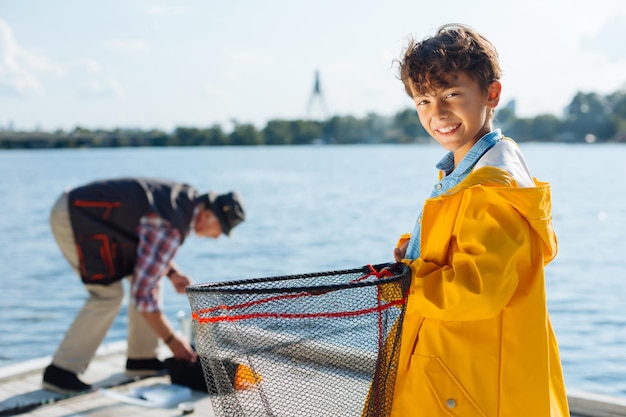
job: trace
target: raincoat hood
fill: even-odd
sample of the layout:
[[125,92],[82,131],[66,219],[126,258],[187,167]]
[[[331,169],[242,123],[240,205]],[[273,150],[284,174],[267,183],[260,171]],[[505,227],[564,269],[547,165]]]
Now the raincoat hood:
[[509,204],[526,219],[533,230],[541,239],[543,243],[544,260],[546,264],[555,258],[557,251],[557,238],[552,226],[552,205],[550,184],[533,178],[535,187],[519,187],[516,180],[511,173],[497,167],[485,166],[474,171],[462,182],[447,193],[449,195],[471,187],[484,187],[485,192],[492,195],[494,199],[504,201]]

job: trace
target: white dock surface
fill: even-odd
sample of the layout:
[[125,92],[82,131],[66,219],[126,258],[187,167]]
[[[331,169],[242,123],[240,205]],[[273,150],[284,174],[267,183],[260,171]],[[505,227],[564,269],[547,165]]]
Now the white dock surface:
[[[144,417],[160,417],[179,416],[183,414],[176,406],[169,408],[154,408],[126,403],[105,395],[100,390],[68,398],[41,388],[43,369],[50,363],[50,358],[43,358],[0,369],[0,416],[9,415],[48,417],[90,416],[99,417],[127,416]],[[127,379],[124,374],[126,359],[125,343],[117,343],[101,348],[85,374],[81,376],[82,380],[97,387],[105,387]],[[192,398],[188,400],[194,402],[194,411],[192,415],[196,417],[215,417],[208,394],[192,390]],[[169,376],[158,376],[135,381],[110,389],[123,394],[129,394],[133,388],[160,383],[171,383]],[[28,411],[24,412],[14,409],[19,406],[38,405],[43,400],[48,401],[52,396],[59,399],[52,403],[38,406]]]
[[[180,416],[184,414],[175,406],[168,408],[152,408],[139,405],[129,404],[96,391],[68,398],[41,388],[43,369],[51,362],[49,357],[34,360],[0,369],[0,416],[73,417],[89,416],[100,417],[126,416],[143,417],[159,417]],[[115,343],[101,348],[82,379],[96,387],[106,387],[127,379],[123,374],[126,360],[125,343]],[[569,398],[572,417],[626,417],[626,399],[578,392],[571,392]],[[192,398],[188,400],[194,403],[194,411],[191,415],[195,417],[215,417],[208,394],[192,390]],[[133,388],[160,383],[171,383],[169,376],[157,376],[131,382],[110,389],[122,394],[128,394]],[[16,410],[16,406],[34,406],[28,411]],[[42,400],[49,400],[53,396],[57,401],[41,405]],[[315,414],[311,417],[326,417]]]

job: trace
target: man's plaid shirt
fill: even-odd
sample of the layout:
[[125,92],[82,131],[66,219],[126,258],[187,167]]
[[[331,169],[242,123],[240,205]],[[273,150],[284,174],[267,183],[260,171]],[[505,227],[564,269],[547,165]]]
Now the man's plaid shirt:
[[135,308],[141,312],[155,312],[160,310],[159,301],[159,279],[169,271],[171,262],[182,241],[182,237],[180,231],[173,227],[166,221],[155,215],[141,217],[138,229],[139,243],[137,251],[137,259],[134,270],[131,291],[131,299],[135,304]]

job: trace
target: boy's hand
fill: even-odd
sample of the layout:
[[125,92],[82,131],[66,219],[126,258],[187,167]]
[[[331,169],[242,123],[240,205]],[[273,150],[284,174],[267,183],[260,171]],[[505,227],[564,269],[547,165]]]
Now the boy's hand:
[[394,257],[396,262],[400,262],[404,257],[405,256],[409,241],[408,240],[399,246],[394,249]]

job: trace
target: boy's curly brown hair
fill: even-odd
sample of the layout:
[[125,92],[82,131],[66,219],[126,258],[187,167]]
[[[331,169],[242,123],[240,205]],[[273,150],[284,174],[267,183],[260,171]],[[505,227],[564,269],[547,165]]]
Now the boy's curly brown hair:
[[399,64],[399,77],[403,83],[408,96],[413,97],[411,87],[420,94],[431,92],[436,89],[448,87],[451,80],[455,79],[459,72],[464,72],[471,78],[477,82],[481,88],[487,90],[491,83],[500,79],[502,73],[499,65],[497,52],[495,46],[487,39],[468,26],[460,24],[448,24],[440,27],[435,35],[418,42],[411,38],[401,60],[396,60]]

